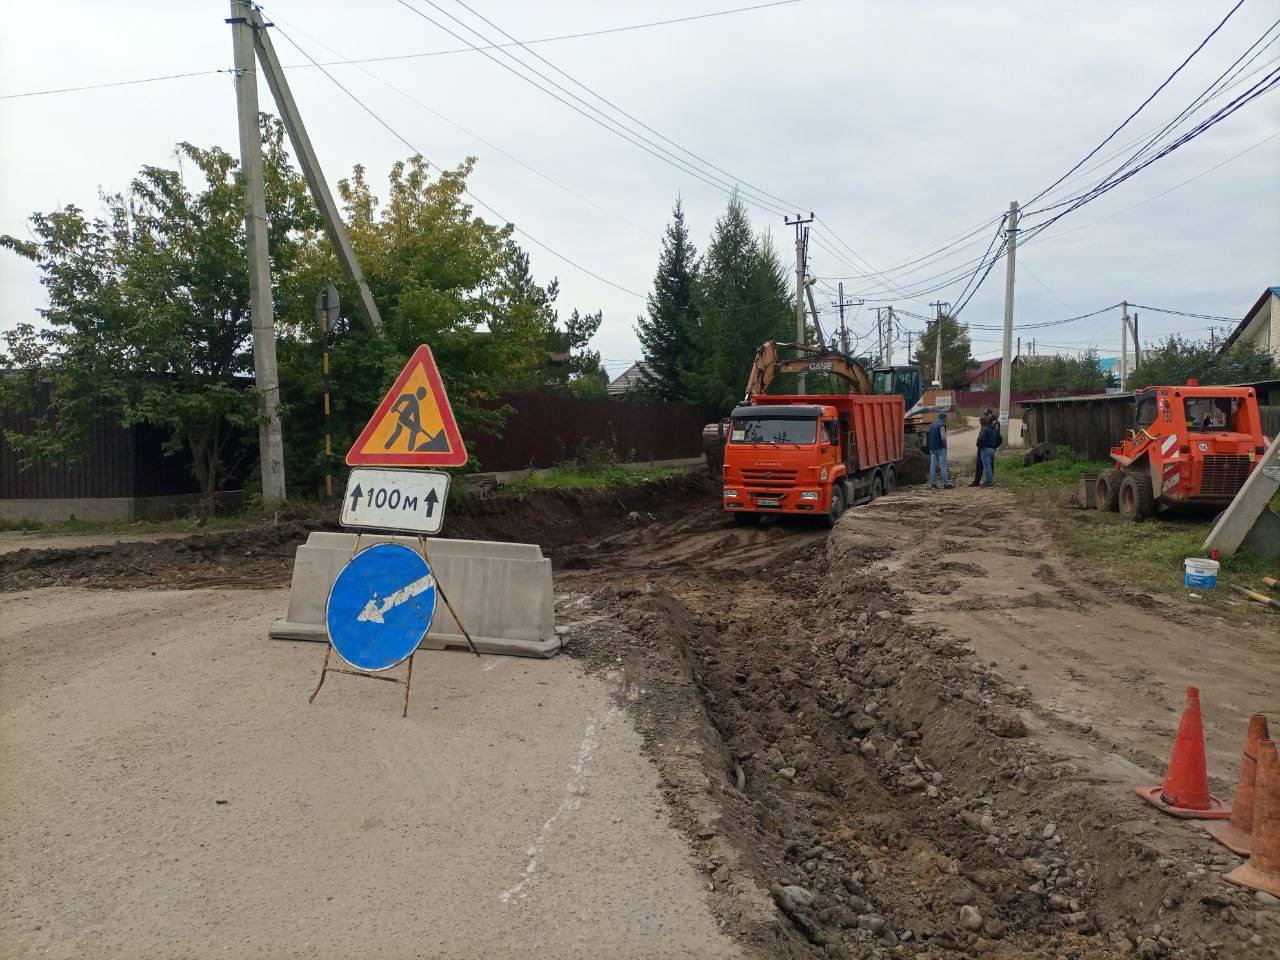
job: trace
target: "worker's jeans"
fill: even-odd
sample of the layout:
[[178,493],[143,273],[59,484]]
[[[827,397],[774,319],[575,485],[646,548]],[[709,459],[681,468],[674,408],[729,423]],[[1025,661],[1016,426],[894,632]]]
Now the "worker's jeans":
[[980,461],[982,466],[983,481],[983,485],[992,487],[994,479],[994,457],[996,451],[994,447],[984,447],[979,450]]
[[935,475],[939,473],[944,486],[949,484],[947,465],[947,449],[930,450],[930,461],[928,478],[930,487],[935,487]]

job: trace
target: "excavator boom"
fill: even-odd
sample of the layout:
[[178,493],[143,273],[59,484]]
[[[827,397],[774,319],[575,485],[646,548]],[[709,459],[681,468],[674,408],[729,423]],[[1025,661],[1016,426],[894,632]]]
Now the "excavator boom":
[[[754,395],[766,394],[770,385],[779,374],[794,373],[807,373],[830,374],[845,382],[847,395],[872,395],[872,384],[865,370],[855,361],[841,353],[810,346],[769,341],[758,349],[748,380],[745,403]],[[791,360],[782,360],[779,356],[779,348],[797,351],[805,355]]]

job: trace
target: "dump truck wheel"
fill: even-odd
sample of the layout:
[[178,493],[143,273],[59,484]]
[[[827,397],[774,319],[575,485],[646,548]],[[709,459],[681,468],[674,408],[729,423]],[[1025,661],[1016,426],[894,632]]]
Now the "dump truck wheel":
[[746,527],[751,527],[758,526],[761,519],[761,515],[755,512],[739,511],[733,512],[733,518],[736,525]]
[[1124,476],[1123,471],[1116,469],[1109,469],[1101,472],[1097,478],[1095,487],[1096,509],[1100,512],[1112,512],[1118,509],[1120,490]]
[[897,482],[897,477],[896,468],[891,465],[887,468],[885,476],[885,493],[891,492],[896,488]]
[[871,499],[874,500],[884,495],[885,491],[885,482],[882,474],[877,470],[873,476],[871,487]]
[[844,497],[842,489],[839,485],[835,485],[832,490],[830,507],[824,519],[825,526],[829,529],[834,528],[844,510]]
[[1130,520],[1141,521],[1151,517],[1155,512],[1155,500],[1151,480],[1147,471],[1127,473],[1120,487],[1118,508],[1121,515]]

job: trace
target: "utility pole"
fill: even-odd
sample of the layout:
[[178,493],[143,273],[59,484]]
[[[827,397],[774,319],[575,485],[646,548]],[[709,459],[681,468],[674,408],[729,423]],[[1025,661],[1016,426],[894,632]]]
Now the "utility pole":
[[1122,393],[1127,391],[1128,342],[1129,321],[1127,301],[1122,301],[1122,334],[1120,368],[1120,389]]
[[[808,229],[806,225],[814,221],[812,210],[807,219],[798,213],[794,219],[784,216],[784,224],[795,227],[796,237],[796,299],[795,308],[796,330],[796,343],[803,346],[806,342],[805,327],[805,264]],[[798,393],[803,396],[806,392],[805,376],[802,372],[798,377]]]
[[887,307],[887,315],[885,335],[885,358],[884,362],[885,366],[892,367],[893,361],[894,325],[895,316],[893,306]]
[[248,18],[253,41],[264,75],[275,101],[313,199],[323,216],[328,234],[339,262],[347,277],[357,288],[362,312],[370,332],[379,337],[383,335],[381,318],[350,242],[338,208],[333,198],[267,30],[269,26],[258,9],[246,0],[232,0],[233,12],[237,4]]
[[315,306],[316,318],[321,331],[323,408],[325,428],[325,474],[326,496],[331,499],[333,494],[330,386],[329,380],[330,366],[329,362],[330,334],[339,316],[340,304],[339,294],[333,284],[329,282],[317,295]]
[[843,292],[843,284],[841,280],[838,284],[838,302],[832,305],[839,309],[841,352],[848,356],[849,350],[849,340],[844,311],[847,306],[862,306],[866,301],[862,299],[851,299],[846,301]]
[[1002,434],[1007,436],[1010,414],[1011,360],[1013,333],[1015,278],[1016,241],[1019,210],[1017,201],[1011,201],[1009,209],[1006,230],[1007,258],[1002,357],[1000,385],[1000,403],[999,418]]
[[884,350],[883,341],[882,308],[878,307],[876,309],[877,322],[876,326],[877,334],[877,364],[882,363]]
[[1016,350],[1015,355],[1015,359],[1020,358],[1021,348],[1021,339],[1020,334],[1017,338]]
[[1135,311],[1132,317],[1131,332],[1132,332],[1134,349],[1134,360],[1135,368],[1141,364],[1141,350],[1138,333],[1138,313]]
[[251,8],[247,0],[230,0],[230,23],[232,28],[236,95],[241,163],[245,179],[244,204],[255,383],[260,416],[259,437],[263,502],[268,509],[279,506],[287,499],[282,434],[279,416],[279,393],[274,326],[274,313],[267,240],[268,223],[266,214],[255,63],[254,28],[250,20]]
[[942,325],[943,307],[949,308],[951,303],[940,301],[929,304],[935,308],[935,361],[933,385],[936,389],[942,389],[942,338],[943,330]]
[[913,355],[912,351],[913,331],[908,330],[907,335],[908,342],[907,347],[907,351],[908,363],[911,363]]

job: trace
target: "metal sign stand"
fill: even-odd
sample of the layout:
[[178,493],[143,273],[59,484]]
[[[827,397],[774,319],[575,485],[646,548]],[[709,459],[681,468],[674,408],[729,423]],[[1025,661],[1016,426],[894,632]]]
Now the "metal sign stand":
[[[408,657],[406,676],[404,680],[361,670],[330,666],[330,659],[334,645],[330,642],[326,646],[319,682],[307,702],[311,704],[320,691],[328,673],[339,673],[400,684],[404,684],[405,689],[402,711],[402,718],[407,718],[414,661],[417,649]],[[445,593],[442,585],[436,579],[435,588],[458,625],[471,651],[479,658],[480,654],[462,620]],[[430,563],[425,536],[418,535],[419,552],[430,568]],[[357,531],[351,557],[354,558],[359,551],[361,532]]]

